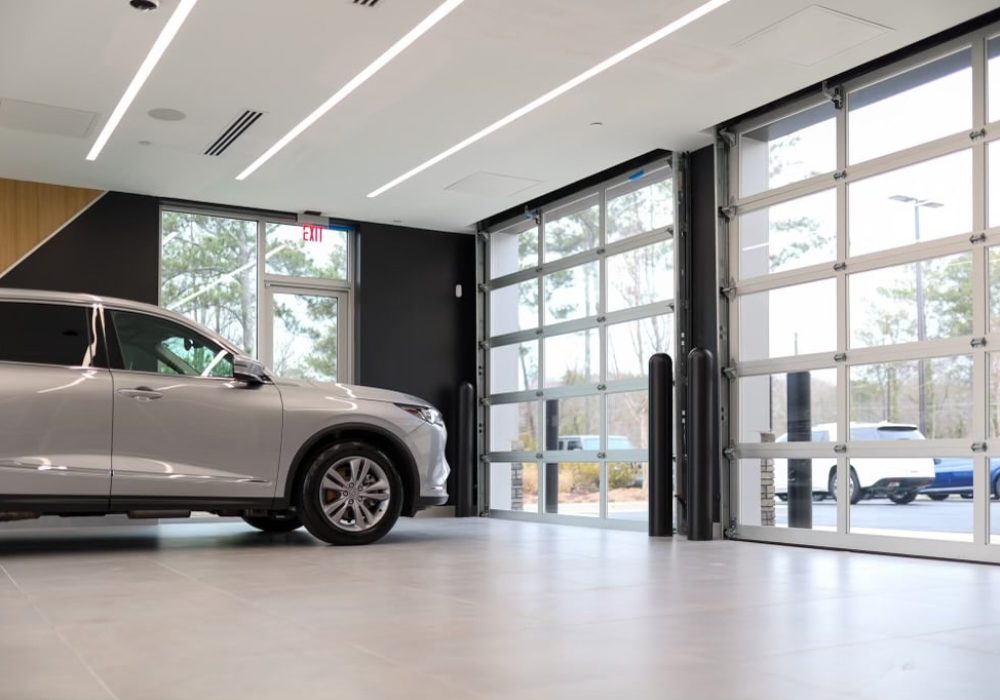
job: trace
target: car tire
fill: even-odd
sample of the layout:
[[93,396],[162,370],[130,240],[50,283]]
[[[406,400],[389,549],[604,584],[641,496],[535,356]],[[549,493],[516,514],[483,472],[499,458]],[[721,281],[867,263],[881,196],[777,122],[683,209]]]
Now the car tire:
[[274,513],[263,516],[243,516],[243,520],[248,524],[257,529],[263,532],[270,533],[284,533],[291,532],[303,526],[302,523],[296,514],[291,512],[283,512],[281,513]]
[[949,494],[943,493],[933,493],[929,494],[925,494],[933,501],[942,501],[946,500],[949,496]]
[[401,513],[403,497],[402,481],[386,454],[373,446],[361,441],[348,441],[335,444],[323,450],[308,466],[298,494],[298,513],[307,530],[321,541],[336,545],[364,545],[377,541],[391,530]]
[[782,493],[784,494],[777,494],[778,499],[782,502],[786,502],[788,501],[788,497],[787,493]]
[[1000,473],[998,473],[994,479],[992,485],[992,496],[997,499],[1000,499]]
[[914,501],[917,495],[917,491],[907,491],[905,492],[899,492],[887,494],[890,501],[898,505],[905,505]]
[[[852,465],[850,469],[850,504],[853,505],[859,503],[862,497],[862,490],[855,470]],[[828,480],[828,492],[832,498],[836,501],[836,466],[830,472]]]

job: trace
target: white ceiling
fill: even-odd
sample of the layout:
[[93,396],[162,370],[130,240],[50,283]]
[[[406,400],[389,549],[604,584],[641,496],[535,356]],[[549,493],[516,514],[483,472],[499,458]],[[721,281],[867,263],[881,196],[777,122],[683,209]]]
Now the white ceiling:
[[[438,5],[441,0],[381,0],[374,9],[339,0],[200,0],[96,163],[84,160],[89,147],[178,1],[164,0],[158,13],[139,13],[120,0],[0,0],[0,97],[98,113],[85,138],[0,127],[0,176],[287,211],[320,210],[329,216],[458,231],[507,208],[654,149],[688,150],[709,143],[706,128],[995,8],[995,0],[819,0],[822,6],[889,29],[858,32],[860,43],[845,39],[838,15],[807,9],[816,4],[807,0],[732,0],[729,4],[535,112],[377,198],[366,199],[367,193],[697,6],[703,0],[469,0],[243,183],[233,179],[242,169]],[[790,16],[797,32],[807,16],[834,21],[837,31],[827,32],[829,51],[811,44],[808,61],[785,55],[755,35]],[[230,122],[247,107],[266,114],[220,158],[200,155]],[[163,123],[146,115],[153,108],[174,108],[188,114],[184,121]],[[519,177],[527,188],[498,186]],[[452,186],[472,176],[477,186]]]

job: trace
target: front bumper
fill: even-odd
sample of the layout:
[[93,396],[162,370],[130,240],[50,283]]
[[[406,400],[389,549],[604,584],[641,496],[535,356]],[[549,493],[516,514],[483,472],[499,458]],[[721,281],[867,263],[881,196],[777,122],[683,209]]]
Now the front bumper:
[[425,423],[413,431],[407,438],[408,446],[416,463],[420,484],[420,489],[416,502],[419,507],[442,504],[448,500],[447,484],[450,468],[445,455],[445,448],[447,440],[447,433],[444,427]]

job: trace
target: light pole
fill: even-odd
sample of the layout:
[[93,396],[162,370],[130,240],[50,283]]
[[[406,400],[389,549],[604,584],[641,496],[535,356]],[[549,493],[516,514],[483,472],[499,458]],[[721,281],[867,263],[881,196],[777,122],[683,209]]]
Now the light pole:
[[[917,337],[918,341],[926,340],[925,297],[922,262],[917,260],[915,269],[917,320]],[[920,209],[924,207],[934,209],[944,207],[942,203],[930,200],[906,195],[897,194],[889,197],[891,200],[911,205],[913,209],[914,223],[914,238],[917,243],[921,240],[920,215]],[[925,376],[925,361],[921,359],[918,363],[918,406],[920,431],[926,435],[927,429],[927,422]]]

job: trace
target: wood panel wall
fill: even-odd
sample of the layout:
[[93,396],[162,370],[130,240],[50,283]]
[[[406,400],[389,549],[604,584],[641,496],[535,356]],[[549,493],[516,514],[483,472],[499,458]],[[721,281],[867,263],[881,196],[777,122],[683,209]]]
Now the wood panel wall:
[[0,276],[33,249],[100,196],[102,192],[95,190],[6,179],[0,178]]

